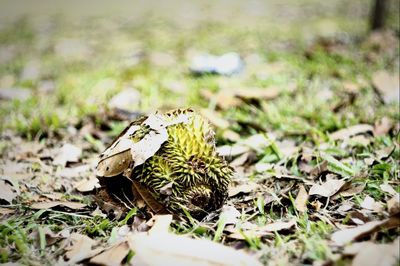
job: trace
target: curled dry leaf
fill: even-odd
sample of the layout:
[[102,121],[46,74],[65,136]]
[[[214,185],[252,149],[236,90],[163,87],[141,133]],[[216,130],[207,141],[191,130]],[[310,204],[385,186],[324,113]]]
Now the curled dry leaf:
[[121,265],[121,264],[123,260],[128,254],[130,250],[129,246],[127,242],[124,242],[117,244],[108,249],[101,253],[95,256],[90,259],[90,263],[98,265],[117,266]]
[[139,233],[130,235],[128,239],[129,246],[135,253],[133,260],[134,265],[149,265],[156,266],[169,265],[184,266],[188,265],[197,266],[233,266],[247,266],[257,266],[261,265],[255,258],[241,251],[204,239],[193,239],[183,236],[179,236],[168,233],[160,234],[153,234]]
[[323,197],[330,197],[337,193],[344,185],[346,183],[344,180],[340,180],[330,179],[321,185],[319,184],[315,184],[311,187],[309,191],[309,195],[319,195]]
[[387,201],[387,207],[388,211],[391,215],[395,215],[400,213],[400,194],[397,193],[396,195],[391,198],[391,199]]
[[1,180],[0,178],[0,199],[2,199],[10,203],[17,197],[19,193],[18,192],[14,187],[14,186],[4,180]]
[[389,131],[393,128],[394,124],[393,120],[392,120],[386,116],[375,122],[374,130],[373,132],[375,137],[380,136],[386,135]]
[[210,123],[214,125],[216,127],[222,129],[227,129],[229,126],[229,122],[220,116],[216,111],[209,109],[201,109],[200,112],[206,119],[210,121]]
[[58,165],[65,166],[67,162],[78,162],[82,154],[82,149],[78,147],[71,144],[64,144],[63,146],[54,158],[53,163],[53,164]]
[[307,210],[307,205],[306,205],[308,198],[308,194],[306,190],[303,185],[300,185],[299,187],[299,191],[295,200],[295,208],[300,212],[306,212]]
[[330,134],[331,139],[336,140],[340,140],[347,139],[353,136],[364,133],[373,132],[375,128],[368,124],[358,124],[360,125],[355,125],[347,128],[341,129]]
[[345,229],[338,231],[334,232],[331,236],[331,240],[337,245],[342,246],[348,243],[366,236],[378,231],[385,229],[395,228],[400,225],[400,221],[399,217],[394,216],[387,219],[380,221],[375,221],[369,222],[359,226],[352,228]]
[[41,202],[33,203],[31,206],[32,209],[50,209],[57,206],[62,206],[67,207],[71,209],[77,210],[86,207],[86,204],[76,202],[58,201],[51,201],[49,202]]
[[84,235],[76,233],[72,233],[74,234],[71,234],[69,240],[71,244],[70,246],[65,249],[69,250],[65,253],[66,258],[68,259],[68,263],[72,265],[85,259],[86,259],[90,258],[99,253],[103,250],[103,248],[99,248],[93,249],[91,248],[97,244],[97,242],[96,241]]
[[84,179],[80,181],[75,184],[75,188],[80,192],[87,192],[91,191],[96,188],[99,188],[100,186],[99,181],[95,176],[94,178],[93,176],[88,179]]
[[399,257],[399,252],[400,248],[399,244],[400,242],[397,238],[393,243],[389,244],[377,244],[370,242],[365,242],[358,248],[358,252],[356,253],[355,257],[352,262],[352,266],[373,266],[377,265],[386,266],[396,265],[398,261]]
[[248,193],[257,191],[261,186],[258,184],[254,182],[245,182],[247,183],[240,184],[240,185],[229,188],[229,197],[232,197],[237,195],[241,193],[247,194]]
[[373,74],[372,79],[372,83],[374,87],[377,91],[381,97],[384,103],[397,102],[399,102],[400,88],[400,81],[399,74],[391,74],[385,71],[378,71]]

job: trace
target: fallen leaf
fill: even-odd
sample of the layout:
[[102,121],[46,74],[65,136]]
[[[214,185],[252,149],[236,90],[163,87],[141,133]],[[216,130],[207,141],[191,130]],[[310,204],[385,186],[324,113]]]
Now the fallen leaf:
[[379,120],[375,122],[374,128],[373,132],[375,137],[379,136],[383,136],[387,134],[393,127],[394,125],[393,120],[385,116]]
[[325,197],[330,197],[337,193],[343,186],[346,182],[342,180],[330,179],[321,185],[319,184],[315,184],[311,187],[309,191],[309,195],[319,195]]
[[370,210],[377,212],[381,212],[383,209],[383,205],[378,202],[375,201],[372,197],[368,196],[367,195],[360,205],[362,208]]
[[397,193],[396,195],[391,198],[391,199],[387,201],[387,207],[388,211],[391,215],[395,215],[399,213],[400,213],[400,194]]
[[396,195],[397,193],[396,191],[390,184],[386,183],[385,184],[381,184],[380,187],[380,189],[384,192],[388,193],[392,196]]
[[99,253],[104,249],[102,248],[92,249],[92,247],[98,243],[94,240],[84,235],[76,233],[74,233],[70,235],[69,240],[71,244],[71,246],[67,247],[66,250],[68,250],[65,254],[66,258],[69,260],[69,264],[74,264],[83,260],[86,259],[90,258]]
[[254,182],[247,182],[240,185],[232,187],[229,188],[229,197],[232,197],[237,195],[241,193],[248,194],[248,193],[257,191],[260,187],[260,185]]
[[78,162],[82,154],[82,149],[78,147],[71,144],[64,144],[63,146],[55,157],[53,161],[53,164],[58,165],[65,166],[67,162]]
[[364,244],[355,257],[352,262],[352,266],[373,266],[377,265],[386,266],[396,265],[397,262],[398,264],[400,246],[399,245],[400,242],[398,238],[391,244],[377,244],[368,242],[368,244]]
[[270,232],[275,232],[289,229],[295,226],[296,224],[296,220],[294,219],[287,222],[284,222],[280,221],[265,225],[265,226],[260,227],[259,231]]
[[226,205],[224,206],[223,207],[220,215],[220,219],[224,221],[226,226],[227,225],[232,224],[236,224],[238,220],[238,219],[241,215],[241,214],[234,206]]
[[123,90],[111,98],[111,99],[108,104],[109,109],[110,108],[115,108],[129,111],[133,112],[138,110],[141,96],[139,92],[135,89],[131,88],[128,88]]
[[86,207],[86,204],[76,202],[58,201],[51,201],[49,202],[39,202],[33,203],[30,207],[33,209],[50,209],[57,206],[62,206],[67,207],[71,209],[77,210]]
[[244,145],[240,145],[237,144],[233,145],[228,145],[220,146],[216,148],[216,152],[221,156],[225,156],[234,157],[245,153],[249,151],[250,149],[250,148]]
[[400,78],[398,73],[396,74],[391,74],[386,71],[378,71],[373,74],[372,79],[372,84],[379,94],[384,102],[385,103],[395,102],[399,102],[400,88]]
[[151,220],[152,224],[153,222],[151,229],[149,230],[149,234],[157,234],[168,233],[169,231],[170,224],[172,223],[172,215],[168,214],[164,215],[155,215]]
[[15,212],[15,210],[7,208],[4,208],[0,207],[0,215],[6,215],[11,214]]
[[366,185],[364,182],[364,184],[356,186],[352,185],[351,184],[349,188],[342,191],[337,195],[334,197],[349,197],[360,194],[364,189]]
[[295,207],[298,211],[302,213],[307,211],[307,205],[306,205],[308,198],[308,194],[306,190],[303,185],[300,185],[299,187],[299,191],[295,200]]
[[216,111],[209,109],[204,109],[204,108],[200,110],[200,112],[206,119],[210,121],[210,123],[217,127],[218,128],[223,129],[227,129],[229,126],[230,125],[228,121],[221,117]]
[[330,138],[333,140],[342,140],[347,139],[353,136],[364,133],[373,132],[374,128],[371,125],[367,124],[358,124],[360,125],[355,125],[347,128],[341,129],[330,134]]
[[275,88],[246,88],[242,89],[235,89],[233,94],[237,97],[244,99],[265,100],[270,100],[275,98],[279,96],[279,92],[280,91]]
[[129,246],[127,242],[123,242],[118,244],[91,258],[89,262],[98,265],[117,266],[121,265],[121,264],[123,260],[128,254],[130,250]]
[[331,240],[337,245],[342,246],[348,243],[353,241],[364,237],[378,231],[385,229],[395,228],[400,225],[400,219],[397,217],[393,217],[380,221],[372,221],[356,227],[342,230],[334,232],[331,236]]
[[88,179],[86,179],[82,180],[77,183],[76,183],[74,187],[80,192],[88,192],[100,187],[99,180],[95,177],[93,176]]
[[255,258],[243,252],[206,239],[193,239],[183,236],[179,236],[168,233],[160,234],[153,234],[139,233],[130,235],[128,239],[129,246],[135,253],[132,264],[137,265],[149,265],[156,266],[169,265],[184,266],[188,265],[195,266],[211,266],[218,265],[223,266],[240,265],[257,266],[262,265]]
[[0,199],[2,199],[6,201],[11,204],[12,202],[18,195],[17,191],[16,191],[12,185],[7,182],[3,180],[0,180]]

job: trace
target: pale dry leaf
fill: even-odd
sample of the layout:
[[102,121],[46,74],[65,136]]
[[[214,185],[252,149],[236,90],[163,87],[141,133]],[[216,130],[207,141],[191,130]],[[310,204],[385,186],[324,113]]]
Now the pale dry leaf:
[[302,213],[307,211],[307,206],[308,194],[306,190],[303,185],[300,185],[299,187],[299,191],[295,200],[295,207],[298,211]]
[[183,236],[179,236],[171,234],[150,234],[141,233],[137,234],[133,234],[128,237],[128,242],[131,249],[135,252],[134,265],[144,265],[161,266],[165,265],[184,266],[190,265],[193,266],[240,266],[257,266],[261,265],[255,258],[243,252],[206,239],[193,239]]
[[330,179],[321,185],[319,184],[315,184],[311,187],[309,191],[309,195],[319,195],[323,197],[330,197],[337,193],[344,185],[346,183],[344,180],[340,180]]
[[293,219],[291,221],[285,222],[280,221],[265,225],[265,226],[260,227],[259,231],[266,232],[273,232],[290,229],[296,225],[296,221],[297,220]]
[[389,131],[393,128],[394,124],[393,120],[385,116],[384,117],[377,121],[375,123],[373,132],[375,137],[380,136],[386,135]]
[[366,185],[365,183],[357,186],[355,186],[351,185],[348,189],[342,191],[337,195],[334,197],[349,197],[360,194],[364,189]]
[[248,146],[236,144],[234,145],[228,145],[220,146],[216,148],[217,153],[221,156],[230,156],[234,157],[245,153],[249,151],[250,149]]
[[356,227],[352,228],[345,229],[338,231],[334,232],[331,236],[331,240],[337,245],[342,246],[348,243],[381,230],[384,229],[394,228],[400,225],[399,217],[392,217],[381,221],[372,221]]
[[75,210],[82,209],[87,206],[86,205],[86,204],[76,202],[58,201],[52,201],[48,202],[39,202],[33,203],[30,207],[33,209],[50,209],[57,206],[62,206],[70,208]]
[[122,264],[123,259],[127,256],[130,250],[129,246],[127,242],[124,242],[117,244],[108,249],[101,253],[91,258],[89,262],[93,264],[100,265],[114,266],[118,266]]
[[233,94],[237,97],[244,99],[265,100],[269,100],[277,98],[279,95],[279,90],[276,88],[245,88],[241,89],[235,89]]
[[394,215],[400,212],[400,195],[398,192],[397,194],[392,197],[392,198],[387,201],[387,206],[388,212],[392,215]]
[[372,79],[372,83],[373,85],[380,95],[384,103],[399,102],[400,88],[400,80],[399,75],[398,73],[394,74],[391,74],[386,71],[378,71],[373,74]]
[[14,189],[12,185],[7,182],[3,180],[0,180],[0,199],[2,199],[8,202],[9,203],[11,203],[18,195],[17,191]]
[[379,244],[369,243],[368,245],[364,245],[360,250],[355,257],[352,262],[352,266],[373,266],[377,265],[384,266],[389,266],[396,265],[399,259],[399,249],[400,251],[399,239],[396,239],[393,243],[389,244]]
[[110,108],[115,108],[130,111],[130,112],[137,111],[139,108],[140,99],[141,97],[140,92],[133,88],[126,88],[115,95],[111,98],[108,104],[109,109]]
[[82,154],[82,149],[69,143],[63,145],[63,146],[54,158],[53,163],[53,164],[58,165],[65,166],[67,162],[78,162]]
[[396,191],[390,184],[386,183],[385,184],[381,184],[380,187],[380,189],[384,192],[388,193],[392,196],[396,195],[397,193]]
[[224,221],[226,225],[232,224],[236,224],[238,220],[241,215],[241,213],[233,206],[228,205],[224,205],[222,208],[222,210],[220,216],[221,217],[220,219]]
[[0,207],[0,215],[6,215],[11,214],[15,212],[15,210],[7,208]]
[[372,197],[368,196],[366,196],[360,205],[362,208],[370,210],[377,212],[379,212],[383,210],[383,207],[381,203],[380,202],[376,202]]
[[0,99],[7,100],[15,100],[24,101],[30,98],[32,94],[32,91],[28,89],[22,88],[0,88]]
[[164,215],[155,215],[152,219],[153,224],[150,230],[149,229],[149,234],[157,234],[168,233],[170,225],[171,225],[172,221],[172,215],[168,214]]
[[99,180],[96,177],[92,176],[88,179],[84,179],[76,183],[74,187],[80,192],[88,192],[93,190],[96,188],[100,188]]
[[230,125],[228,121],[221,117],[216,111],[209,109],[204,109],[204,108],[200,110],[200,113],[212,124],[218,128],[223,129],[227,129],[229,126]]
[[347,139],[353,136],[364,133],[373,132],[374,129],[371,125],[367,124],[358,124],[360,125],[356,125],[342,129],[341,129],[330,134],[331,139],[334,140],[342,140]]
[[72,233],[74,234],[71,234],[69,240],[71,244],[72,245],[67,248],[67,252],[65,253],[66,259],[67,257],[69,263],[72,264],[82,261],[82,260],[90,258],[101,252],[104,248],[100,248],[92,249],[93,246],[97,244],[97,242],[87,236],[80,234],[76,233]]
[[241,193],[247,194],[251,192],[256,192],[260,187],[260,185],[254,182],[247,182],[237,186],[231,187],[229,189],[229,197],[232,197],[237,195]]

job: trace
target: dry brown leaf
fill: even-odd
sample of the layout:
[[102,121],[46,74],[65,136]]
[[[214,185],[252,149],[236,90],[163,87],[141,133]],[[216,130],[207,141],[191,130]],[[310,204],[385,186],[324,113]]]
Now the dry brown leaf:
[[393,120],[392,120],[386,116],[375,122],[374,129],[374,131],[373,132],[375,137],[380,136],[386,135],[393,127],[394,125]]
[[352,266],[376,266],[374,265],[389,266],[395,265],[398,261],[399,257],[399,252],[400,248],[399,243],[399,239],[397,239],[391,244],[377,244],[369,242],[366,243],[360,248],[352,262]]
[[247,88],[243,89],[235,89],[233,94],[237,97],[244,99],[265,100],[270,100],[275,98],[279,96],[279,90],[275,88]]
[[380,95],[384,103],[397,102],[399,102],[400,88],[400,78],[398,73],[394,74],[391,74],[386,71],[378,71],[373,74],[372,79],[372,83],[374,87]]
[[88,192],[94,190],[92,189],[98,188],[100,187],[99,180],[95,177],[93,176],[88,179],[84,179],[76,183],[74,187],[80,192]]
[[299,191],[295,200],[295,207],[298,211],[302,213],[307,211],[307,205],[306,205],[308,198],[308,194],[306,190],[303,185],[300,185],[299,187]]
[[127,242],[122,242],[114,246],[95,256],[90,259],[90,263],[92,263],[98,265],[117,266],[121,265],[122,261],[126,257],[130,250],[129,246]]
[[265,226],[260,227],[260,231],[268,232],[272,232],[284,230],[290,229],[296,225],[296,220],[294,219],[287,222],[284,222],[280,221],[265,225]]
[[380,188],[383,192],[387,192],[388,193],[392,196],[396,195],[397,193],[396,191],[390,184],[386,183],[385,184],[381,184],[380,187]]
[[400,213],[400,194],[397,193],[396,195],[391,198],[391,199],[387,201],[387,206],[388,212],[392,215],[394,215]]
[[195,266],[233,266],[237,265],[244,266],[257,266],[261,265],[255,258],[241,251],[204,239],[193,239],[183,236],[179,236],[167,233],[161,234],[152,234],[141,233],[129,235],[128,240],[129,246],[135,253],[132,264],[142,266],[146,265],[159,266],[167,265],[184,266],[188,265]]
[[217,147],[216,152],[221,156],[230,156],[234,157],[245,153],[251,150],[250,149],[250,148],[244,145],[234,144],[236,145],[226,145]]
[[16,191],[12,185],[5,181],[0,179],[0,199],[2,199],[8,202],[8,203],[12,203],[12,202],[18,195],[17,191]]
[[64,166],[69,162],[78,162],[82,154],[82,149],[78,147],[71,144],[64,144],[63,146],[54,158],[53,163],[53,164],[58,165]]
[[364,189],[366,185],[365,182],[364,184],[356,186],[350,185],[351,186],[347,189],[342,191],[337,195],[334,197],[350,197],[358,194],[362,192]]
[[227,129],[229,126],[230,125],[228,121],[221,117],[220,114],[213,110],[209,109],[204,109],[204,108],[200,110],[200,113],[212,124],[218,128],[223,129]]
[[330,179],[321,185],[319,184],[315,184],[311,187],[309,191],[309,195],[319,195],[325,197],[330,197],[337,193],[344,185],[346,182],[342,180],[340,180]]
[[220,109],[226,110],[226,109],[238,106],[241,104],[241,101],[235,97],[232,91],[233,90],[220,90],[218,93],[214,94],[209,90],[208,89],[204,89],[200,91],[200,94],[206,99],[211,102],[215,102]]
[[65,249],[69,250],[65,253],[66,258],[70,261],[68,261],[69,264],[73,264],[92,257],[99,253],[104,249],[102,248],[97,248],[93,250],[92,247],[97,244],[97,242],[87,236],[80,234],[76,233],[72,233],[74,234],[71,234],[69,239],[72,245]]
[[358,124],[360,125],[355,125],[347,128],[341,129],[330,134],[331,139],[334,140],[342,140],[347,139],[353,136],[364,133],[373,132],[374,128],[371,125],[367,124]]
[[0,215],[6,215],[11,214],[15,212],[15,210],[7,208],[4,208],[0,207]]
[[254,182],[247,182],[245,183],[244,183],[234,187],[230,187],[229,190],[229,197],[232,197],[237,195],[241,193],[247,194],[248,193],[257,191],[260,187],[260,185]]
[[156,214],[168,213],[163,205],[158,202],[147,189],[138,182],[136,180],[132,180],[133,187],[132,185],[134,195],[136,199],[142,199],[152,211]]
[[362,208],[370,210],[377,212],[381,212],[383,209],[383,207],[381,203],[375,201],[372,197],[368,196],[366,196],[360,205]]
[[361,238],[383,229],[395,228],[400,225],[400,219],[397,217],[393,217],[380,221],[372,221],[356,227],[342,230],[334,232],[331,236],[331,240],[336,244],[340,246],[344,245],[350,242]]
[[86,207],[86,204],[76,202],[58,201],[51,201],[49,202],[37,202],[32,204],[31,207],[33,209],[50,209],[57,206],[62,206],[67,207],[71,209],[77,210]]

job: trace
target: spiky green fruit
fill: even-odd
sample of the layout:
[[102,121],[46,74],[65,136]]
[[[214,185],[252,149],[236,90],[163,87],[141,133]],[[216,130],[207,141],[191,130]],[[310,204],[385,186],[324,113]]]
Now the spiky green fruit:
[[[221,157],[218,156],[215,150],[214,137],[214,133],[208,122],[204,120],[201,116],[189,110],[182,111],[190,116],[187,123],[180,123],[167,127],[168,139],[156,154],[150,158],[142,165],[134,169],[133,177],[146,186],[151,189],[156,199],[165,204],[167,208],[174,211],[178,211],[183,208],[194,214],[205,212],[221,207],[227,196],[228,185],[232,174],[232,170]],[[165,115],[166,119],[172,119],[181,112],[175,111]]]
[[[215,152],[214,133],[208,122],[190,109],[173,111],[158,117],[170,126],[166,126],[168,137],[156,152],[143,163],[133,168],[129,178],[138,182],[150,192],[155,199],[173,213],[181,212],[183,208],[193,215],[200,215],[221,207],[228,194],[228,186],[233,172],[231,167]],[[142,123],[132,134],[125,134],[134,144],[138,144],[154,130],[147,124]],[[173,122],[178,119],[185,122]]]

